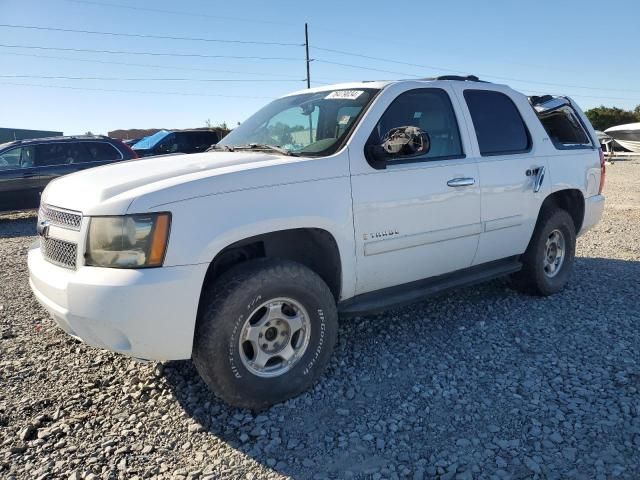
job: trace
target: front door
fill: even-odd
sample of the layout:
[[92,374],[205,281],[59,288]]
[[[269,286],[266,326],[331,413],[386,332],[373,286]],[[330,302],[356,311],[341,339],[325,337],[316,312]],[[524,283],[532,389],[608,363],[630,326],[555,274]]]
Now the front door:
[[39,194],[40,190],[38,170],[34,163],[34,146],[23,146],[14,148],[4,153],[0,154],[0,211],[18,210],[36,208],[39,206],[40,198]]
[[470,267],[477,248],[480,231],[480,194],[478,169],[474,159],[465,154],[469,144],[461,134],[464,129],[459,122],[459,105],[451,100],[450,91],[440,88],[418,88],[399,93],[386,109],[371,133],[367,145],[380,144],[385,133],[394,128],[405,126],[417,126],[429,135],[431,146],[426,155],[404,157],[400,155],[389,158],[385,169],[377,169],[367,163],[365,149],[357,152],[352,146],[349,151],[352,168],[352,193],[357,262],[357,294],[363,293],[439,275]]

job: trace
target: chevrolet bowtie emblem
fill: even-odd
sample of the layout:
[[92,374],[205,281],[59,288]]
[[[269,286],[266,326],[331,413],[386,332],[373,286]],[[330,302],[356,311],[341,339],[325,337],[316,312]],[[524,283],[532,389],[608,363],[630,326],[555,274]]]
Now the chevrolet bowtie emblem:
[[49,227],[50,225],[48,221],[43,221],[38,223],[37,228],[37,234],[42,237],[46,239],[48,238],[49,231]]

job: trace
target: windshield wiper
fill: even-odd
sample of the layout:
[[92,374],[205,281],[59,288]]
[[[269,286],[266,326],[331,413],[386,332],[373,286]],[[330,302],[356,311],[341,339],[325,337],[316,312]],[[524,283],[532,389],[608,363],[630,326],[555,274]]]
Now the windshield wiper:
[[221,150],[228,152],[233,152],[241,150],[262,150],[273,151],[284,155],[291,156],[298,156],[298,155],[288,150],[274,145],[255,143],[252,143],[244,145],[219,145],[221,144],[212,145],[207,151]]
[[234,151],[234,147],[226,145],[223,145],[215,144],[211,146],[205,151],[209,152],[210,151],[221,150],[229,152],[233,152]]
[[251,143],[246,145],[239,145],[231,147],[234,150],[264,150],[273,151],[284,155],[291,156],[295,156],[295,154],[286,149],[277,146],[266,144],[255,143]]

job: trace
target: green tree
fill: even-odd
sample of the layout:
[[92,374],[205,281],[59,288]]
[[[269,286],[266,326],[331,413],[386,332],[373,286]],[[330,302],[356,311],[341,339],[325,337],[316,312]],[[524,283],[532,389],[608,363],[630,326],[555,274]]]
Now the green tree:
[[604,131],[606,129],[613,126],[640,121],[640,105],[637,106],[634,111],[629,111],[616,107],[606,107],[601,105],[600,107],[593,108],[585,112],[586,115],[595,129]]

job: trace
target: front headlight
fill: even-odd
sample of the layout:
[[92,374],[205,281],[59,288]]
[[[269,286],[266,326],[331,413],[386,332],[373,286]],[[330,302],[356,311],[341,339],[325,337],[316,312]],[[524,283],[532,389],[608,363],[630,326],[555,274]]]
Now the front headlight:
[[157,267],[162,265],[164,258],[168,240],[171,218],[169,213],[155,213],[108,217],[92,217],[90,222],[85,260],[86,265],[93,266],[119,268],[130,268]]

